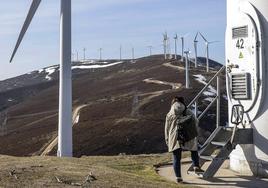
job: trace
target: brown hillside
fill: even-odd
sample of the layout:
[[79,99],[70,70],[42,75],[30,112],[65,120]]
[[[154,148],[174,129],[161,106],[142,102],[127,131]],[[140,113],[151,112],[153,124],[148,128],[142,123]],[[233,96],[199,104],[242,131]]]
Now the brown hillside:
[[[73,81],[73,101],[74,109],[80,105],[84,105],[80,112],[79,123],[75,124],[73,133],[74,141],[74,156],[91,155],[117,155],[121,153],[131,154],[152,153],[159,153],[167,151],[164,141],[164,126],[165,116],[169,109],[170,102],[173,96],[178,95],[185,96],[189,103],[204,85],[195,80],[193,75],[202,74],[208,79],[216,72],[206,74],[204,68],[191,69],[191,89],[185,89],[183,86],[185,81],[183,69],[177,69],[171,65],[184,67],[182,63],[176,62],[165,61],[162,56],[151,56],[153,57],[142,58],[133,63],[126,61],[125,63],[102,69],[74,70],[75,75]],[[41,154],[44,150],[55,138],[57,134],[58,83],[56,78],[46,87],[18,103],[8,108],[8,119],[7,124],[1,127],[0,148],[0,153],[6,155],[25,156]],[[205,130],[213,130],[215,118],[215,109],[211,109],[210,114],[201,121],[200,126]],[[227,117],[227,105],[225,99],[222,98],[222,125],[225,124]],[[176,88],[166,85],[161,84],[156,81],[164,81],[164,84],[176,83]],[[200,100],[201,109],[208,102]],[[55,155],[57,147],[50,154]],[[225,79],[223,75],[222,80],[223,87]]]

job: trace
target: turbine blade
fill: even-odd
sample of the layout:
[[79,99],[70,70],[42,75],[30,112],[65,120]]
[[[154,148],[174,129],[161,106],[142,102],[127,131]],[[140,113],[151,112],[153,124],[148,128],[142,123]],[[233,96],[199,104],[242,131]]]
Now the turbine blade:
[[208,42],[209,44],[221,42],[219,41],[212,41]]
[[199,33],[197,31],[196,37],[195,35],[194,41],[197,41],[197,38]]
[[11,63],[18,49],[29,26],[41,2],[41,0],[33,0],[29,11],[28,13],[25,21],[22,28],[17,41],[13,52],[11,57],[10,62]]
[[207,42],[208,42],[206,38],[199,32],[199,33],[206,43]]

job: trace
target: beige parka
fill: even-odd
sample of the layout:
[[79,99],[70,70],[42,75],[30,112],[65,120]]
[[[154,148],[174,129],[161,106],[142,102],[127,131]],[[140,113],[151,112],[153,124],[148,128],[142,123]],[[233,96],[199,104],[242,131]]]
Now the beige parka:
[[[183,104],[179,102],[175,102],[171,107],[171,108],[169,112],[166,117],[165,126],[165,140],[168,147],[168,151],[171,152],[172,152],[180,148],[190,151],[197,151],[198,147],[197,137],[185,143],[184,146],[182,146],[180,145],[178,139],[177,141],[178,135],[176,120],[178,117],[178,120],[182,120],[186,117],[182,114],[185,109],[184,105]],[[188,109],[186,113],[188,117],[190,114],[191,116],[193,115],[191,111],[189,110]]]

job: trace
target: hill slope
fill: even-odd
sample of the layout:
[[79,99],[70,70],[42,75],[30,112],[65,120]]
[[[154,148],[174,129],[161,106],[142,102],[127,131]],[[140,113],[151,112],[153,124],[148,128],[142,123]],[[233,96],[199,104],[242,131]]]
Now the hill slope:
[[[91,155],[116,155],[121,153],[132,154],[166,152],[166,147],[164,141],[164,128],[165,116],[169,109],[171,99],[177,95],[185,96],[187,103],[191,101],[198,92],[204,87],[204,83],[213,75],[220,64],[216,64],[210,74],[205,72],[204,64],[199,65],[198,69],[191,68],[191,89],[184,89],[185,76],[183,68],[183,63],[174,61],[165,61],[162,56],[152,56],[139,59],[134,63],[129,61],[119,62],[111,61],[104,63],[96,62],[78,63],[73,65],[73,106],[76,113],[73,117],[74,123],[74,156]],[[20,156],[39,155],[56,139],[57,131],[58,85],[58,66],[53,66],[19,77],[0,82],[0,103],[2,107],[1,117],[2,121],[0,143],[0,153],[3,154]],[[215,109],[211,109],[200,125],[204,130],[213,131],[215,118],[214,113]],[[215,93],[212,87],[209,95],[204,95],[200,101],[200,111]],[[222,97],[222,124],[225,125],[227,114],[227,103]],[[48,153],[52,155],[56,154],[56,147],[51,147]],[[225,79],[223,75],[222,80],[223,87]],[[20,84],[15,84],[20,80]]]

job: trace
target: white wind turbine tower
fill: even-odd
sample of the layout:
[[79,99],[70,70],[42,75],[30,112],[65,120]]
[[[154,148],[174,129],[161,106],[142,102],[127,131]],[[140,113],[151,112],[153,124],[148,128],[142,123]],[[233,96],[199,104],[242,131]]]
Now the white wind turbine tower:
[[184,52],[186,56],[185,60],[186,58],[185,65],[185,80],[186,82],[185,87],[188,89],[190,86],[189,71],[189,54],[191,53],[189,50]]
[[121,62],[122,58],[122,45],[120,45],[120,50],[119,48],[120,52],[119,50],[120,55],[119,53],[120,59]]
[[[58,139],[58,150],[57,155],[60,157],[72,157],[72,122],[72,82],[71,61],[71,57],[72,53],[71,48],[71,0],[61,0],[61,4],[60,9],[61,9],[60,16],[60,73],[59,96],[59,116]],[[24,36],[42,0],[33,0],[28,14],[21,31],[14,50],[11,57],[10,61],[11,63],[13,59]]]
[[135,50],[133,46],[132,48],[132,62],[134,62],[135,56]]
[[169,58],[170,59],[172,59],[171,47],[170,38],[168,38],[167,43],[168,50]]
[[208,41],[199,31],[199,33],[204,40],[205,41],[206,49],[206,71],[209,72],[209,66],[210,68],[209,63],[209,45],[215,43],[220,42],[218,41]]
[[72,61],[75,61],[75,53],[72,53],[72,59],[71,57]]
[[176,33],[174,38],[175,42],[175,57],[174,57],[176,61],[177,59],[177,47],[178,35]]
[[198,48],[197,44],[198,44],[197,38],[199,33],[197,31],[197,33],[194,39],[194,43],[195,57],[195,68],[197,68],[197,55],[198,57],[197,52],[198,54],[197,50],[197,46]]
[[104,49],[100,48],[99,49],[99,58],[101,62],[102,60],[102,50]]
[[180,37],[181,39],[182,44],[181,45],[182,49],[181,54],[181,60],[183,63],[184,59],[184,51],[185,39],[188,35],[188,33]]
[[85,62],[86,59],[86,48],[83,48],[83,53],[84,51],[83,58]]
[[77,63],[79,60],[79,53],[80,52],[76,51],[76,55]]
[[168,36],[166,31],[163,35],[163,42],[164,52],[164,56],[166,60],[167,58],[167,46]]
[[149,55],[152,56],[152,50],[153,46],[149,45],[151,46],[148,46],[149,50]]

